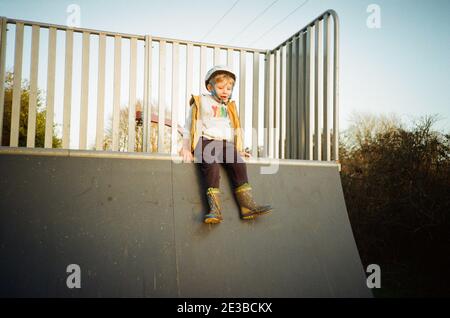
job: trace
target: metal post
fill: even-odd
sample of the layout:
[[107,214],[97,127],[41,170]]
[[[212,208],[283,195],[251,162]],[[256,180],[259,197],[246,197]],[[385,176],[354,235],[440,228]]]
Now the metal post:
[[4,108],[5,76],[5,61],[6,57],[7,31],[7,18],[1,16],[0,21],[0,77],[0,147],[2,144],[3,120]]
[[145,37],[145,43],[144,66],[144,88],[143,113],[143,152],[151,152],[150,142],[151,120],[151,109],[152,79],[151,75],[152,55],[152,40],[151,36],[147,35]]

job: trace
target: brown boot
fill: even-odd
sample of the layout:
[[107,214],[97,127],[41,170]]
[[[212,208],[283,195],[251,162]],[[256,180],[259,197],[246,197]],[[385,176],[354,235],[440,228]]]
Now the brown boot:
[[208,203],[210,208],[209,213],[205,215],[204,219],[204,223],[210,224],[214,224],[222,222],[223,218],[222,219],[220,200],[220,190],[217,188],[208,188],[207,191],[207,195]]
[[252,189],[248,183],[244,183],[244,184],[235,189],[236,198],[240,207],[241,215],[241,219],[252,219],[257,216],[271,212],[273,210],[271,206],[267,205],[263,206],[258,205],[254,202],[251,191]]

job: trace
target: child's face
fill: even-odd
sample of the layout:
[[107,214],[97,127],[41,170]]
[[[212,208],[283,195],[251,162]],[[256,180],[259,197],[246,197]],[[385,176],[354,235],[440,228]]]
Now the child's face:
[[232,92],[233,86],[229,81],[225,80],[222,81],[218,83],[216,83],[214,87],[217,95],[224,103],[228,102],[228,100]]

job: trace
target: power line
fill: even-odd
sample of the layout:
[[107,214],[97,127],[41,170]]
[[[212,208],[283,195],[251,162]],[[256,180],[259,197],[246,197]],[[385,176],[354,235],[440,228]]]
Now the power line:
[[305,1],[291,12],[285,17],[282,19],[276,24],[267,31],[256,40],[252,42],[249,46],[253,46],[252,45],[260,40],[269,33],[275,28],[283,22],[289,17],[297,11],[306,4],[309,0],[305,0]]
[[241,30],[229,41],[230,43],[232,42],[249,27],[258,19],[269,9],[277,2],[280,0],[275,0],[266,8],[259,14],[248,24]]
[[216,23],[201,39],[200,41],[203,41],[214,29],[229,13],[236,5],[240,0],[237,0],[231,7]]

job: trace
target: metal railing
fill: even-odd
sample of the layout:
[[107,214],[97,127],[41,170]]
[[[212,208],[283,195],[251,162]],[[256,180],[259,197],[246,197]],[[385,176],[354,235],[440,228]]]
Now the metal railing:
[[[87,149],[88,126],[90,51],[90,41],[98,41],[98,70],[96,87],[97,93],[96,109],[95,150],[104,150],[105,128],[105,62],[107,54],[113,53],[114,65],[113,75],[112,122],[111,150],[135,152],[136,129],[136,90],[138,73],[143,77],[142,128],[143,152],[152,152],[150,145],[151,129],[157,129],[157,152],[163,153],[165,135],[167,99],[170,95],[171,121],[170,154],[178,153],[180,126],[185,122],[178,122],[179,113],[182,109],[189,110],[190,93],[205,93],[203,78],[211,64],[227,64],[239,74],[236,88],[242,130],[251,130],[251,149],[253,157],[338,161],[338,131],[339,27],[338,15],[332,10],[328,10],[273,50],[263,50],[181,40],[68,27],[44,23],[2,18],[0,22],[0,129],[2,133],[5,98],[5,67],[8,25],[15,25],[14,59],[9,147],[19,147],[19,141],[24,35],[24,28],[31,28],[30,83],[26,148],[35,148],[40,34],[41,29],[48,29],[47,71],[45,139],[44,148],[52,148],[55,100],[55,67],[57,39],[57,30],[65,33],[65,45],[62,135],[62,149],[70,149],[70,143],[74,46],[74,34],[82,34],[80,117],[78,149]],[[122,68],[122,43],[124,39],[129,40],[129,86],[127,144],[125,148],[119,145]],[[139,50],[144,50],[144,68],[137,68],[137,55]],[[158,127],[152,127],[152,105],[157,107]],[[246,127],[245,108],[251,106],[251,127]],[[106,50],[107,38],[114,40],[114,48],[111,53]],[[170,65],[172,82],[167,87],[167,61]],[[258,148],[258,133],[264,131],[263,147]],[[172,61],[167,60],[167,50],[171,51]],[[263,116],[263,127],[259,127],[259,116]],[[199,79],[198,88],[194,91],[195,78]],[[184,52],[185,58],[180,60],[180,50]],[[154,64],[155,53],[160,60]],[[249,66],[253,74],[246,74]],[[180,99],[180,92],[185,92],[184,97]],[[182,79],[180,69],[186,74]],[[261,74],[264,84],[260,85]]]
[[265,104],[268,115],[266,121],[269,133],[267,147],[269,157],[328,161],[333,160],[338,161],[338,140],[339,136],[338,117],[339,98],[338,94],[339,68],[339,22],[337,14],[332,10],[328,10],[267,54],[266,84],[268,91]]

